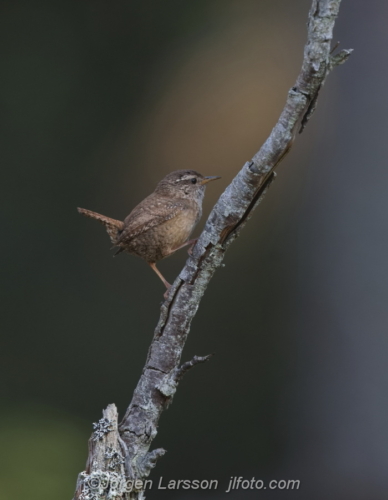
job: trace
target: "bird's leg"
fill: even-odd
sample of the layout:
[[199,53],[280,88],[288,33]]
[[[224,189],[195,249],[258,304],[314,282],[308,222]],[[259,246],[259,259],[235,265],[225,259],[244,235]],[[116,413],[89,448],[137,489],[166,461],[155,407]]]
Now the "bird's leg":
[[188,250],[189,255],[191,255],[192,249],[198,240],[198,238],[196,238],[187,241],[178,247],[171,251],[171,252],[169,255],[182,248],[188,245],[191,245],[189,249]]
[[170,285],[165,279],[161,273],[157,268],[155,263],[149,262],[149,265],[163,282],[167,289],[166,294],[165,292],[165,297],[166,299],[166,295],[171,287],[171,283]]

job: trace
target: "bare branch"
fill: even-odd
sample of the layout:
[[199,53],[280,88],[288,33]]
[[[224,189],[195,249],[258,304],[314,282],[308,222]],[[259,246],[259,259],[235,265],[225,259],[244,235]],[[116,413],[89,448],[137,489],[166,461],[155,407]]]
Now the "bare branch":
[[191,368],[197,364],[206,362],[210,360],[210,358],[215,354],[209,354],[211,355],[201,356],[194,356],[193,359],[183,364],[176,370],[174,378],[176,383],[178,383],[183,377]]
[[330,57],[330,70],[334,69],[334,67],[341,65],[346,62],[352,53],[354,49],[344,49],[337,54]]
[[[142,479],[147,476],[158,458],[164,454],[164,450],[155,450],[149,454],[150,446],[157,433],[158,422],[161,414],[171,401],[179,381],[187,370],[196,364],[207,361],[209,357],[197,357],[179,367],[183,348],[189,333],[191,322],[196,313],[205,290],[216,269],[221,265],[226,250],[239,234],[255,208],[261,201],[275,177],[274,169],[290,150],[297,131],[304,128],[315,109],[319,92],[330,70],[342,63],[349,57],[351,50],[344,50],[334,56],[330,54],[333,29],[341,0],[313,0],[308,19],[308,37],[304,52],[302,68],[294,86],[289,91],[285,106],[277,123],[265,143],[249,162],[245,164],[221,196],[210,214],[205,227],[182,271],[172,286],[168,297],[161,307],[161,314],[141,377],[134,392],[133,398],[119,427],[120,436],[126,451],[125,473],[129,479]],[[144,492],[131,492],[131,498],[144,498]]]
[[140,469],[141,477],[148,477],[151,471],[156,465],[158,459],[162,457],[166,452],[167,451],[162,448],[158,448],[148,453],[147,454],[142,462],[140,466]]
[[178,384],[185,374],[188,371],[197,364],[206,362],[214,355],[212,354],[202,357],[196,356],[190,361],[186,362],[179,367],[177,367],[169,374],[165,376],[161,383],[157,387],[160,392],[165,396],[169,398],[173,396],[176,391]]

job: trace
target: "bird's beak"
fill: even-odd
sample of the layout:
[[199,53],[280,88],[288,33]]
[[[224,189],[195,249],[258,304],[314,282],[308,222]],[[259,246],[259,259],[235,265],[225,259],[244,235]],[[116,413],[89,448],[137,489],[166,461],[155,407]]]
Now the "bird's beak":
[[202,185],[208,184],[206,183],[222,178],[219,176],[208,176],[204,178],[200,183]]

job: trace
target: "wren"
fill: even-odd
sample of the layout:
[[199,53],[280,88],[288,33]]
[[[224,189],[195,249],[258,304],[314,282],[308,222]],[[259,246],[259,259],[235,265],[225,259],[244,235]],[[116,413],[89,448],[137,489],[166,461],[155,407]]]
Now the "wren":
[[193,245],[197,240],[188,240],[202,213],[202,203],[207,182],[221,178],[217,176],[205,177],[193,170],[178,170],[169,174],[158,183],[154,192],[137,205],[123,221],[116,220],[86,209],[78,208],[78,212],[88,217],[98,220],[105,226],[112,243],[118,249],[115,255],[124,251],[130,254],[138,256],[146,261],[159,277],[167,288],[165,298],[171,286],[156,267],[156,262],[172,254],[177,250],[188,245]]

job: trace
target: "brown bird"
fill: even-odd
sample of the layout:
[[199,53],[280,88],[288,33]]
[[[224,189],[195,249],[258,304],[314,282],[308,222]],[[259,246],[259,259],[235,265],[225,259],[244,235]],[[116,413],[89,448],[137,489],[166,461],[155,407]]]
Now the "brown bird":
[[154,192],[136,206],[123,222],[99,214],[79,207],[78,212],[86,216],[97,220],[104,224],[114,247],[118,247],[117,254],[124,251],[140,257],[146,261],[163,282],[167,289],[165,296],[171,286],[156,267],[156,262],[170,255],[179,249],[187,245],[193,245],[196,240],[188,240],[202,213],[202,203],[207,182],[221,178],[217,176],[205,177],[193,170],[178,170],[169,174],[159,182]]

